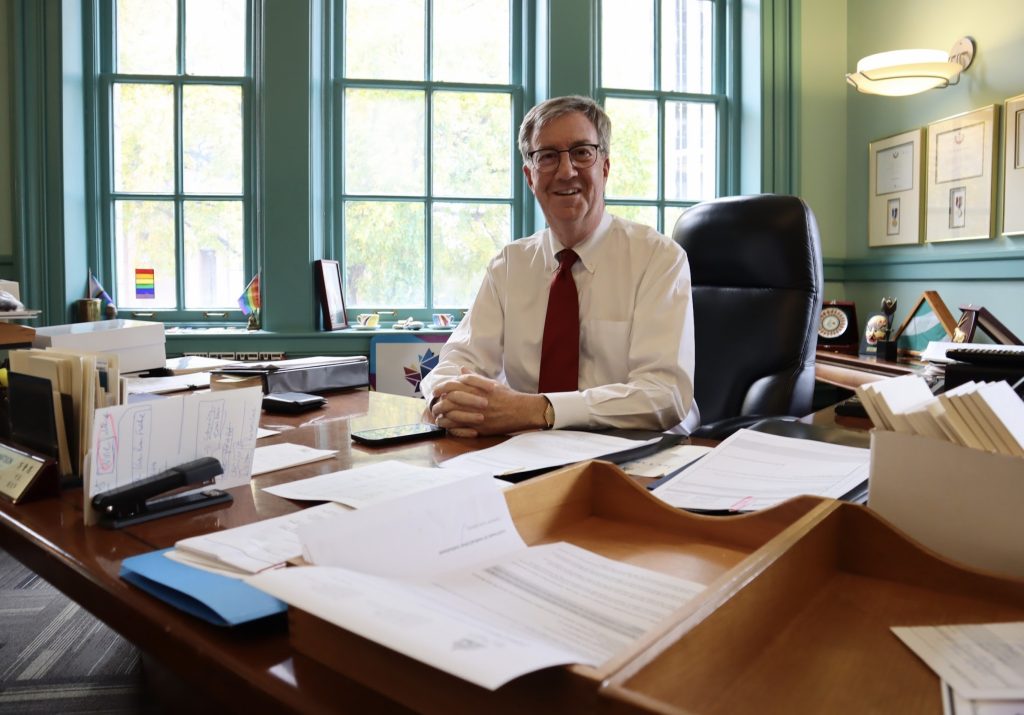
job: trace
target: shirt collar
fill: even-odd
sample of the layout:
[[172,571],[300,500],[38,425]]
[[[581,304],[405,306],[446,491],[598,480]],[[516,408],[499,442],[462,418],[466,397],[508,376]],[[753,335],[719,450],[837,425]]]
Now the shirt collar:
[[[593,272],[599,247],[608,232],[612,222],[612,215],[605,212],[598,226],[592,234],[573,248],[579,257],[579,263],[589,272]],[[564,250],[564,246],[558,241],[549,229],[547,233],[547,242],[549,251],[547,257],[548,266],[551,272],[557,270],[558,266],[557,253]]]

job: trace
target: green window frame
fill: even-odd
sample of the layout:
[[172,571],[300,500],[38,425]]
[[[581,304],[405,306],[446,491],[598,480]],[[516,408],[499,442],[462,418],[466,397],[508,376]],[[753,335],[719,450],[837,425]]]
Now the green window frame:
[[[663,5],[673,0],[653,0],[652,46],[653,58],[653,89],[630,89],[604,86],[601,71],[602,61],[602,0],[596,0],[595,58],[597,97],[604,106],[611,100],[644,100],[657,103],[656,156],[656,194],[654,198],[626,197],[606,197],[606,204],[613,213],[616,207],[653,207],[657,216],[657,229],[667,235],[671,234],[675,217],[698,202],[735,193],[739,190],[739,128],[737,106],[738,70],[736,32],[739,3],[722,0],[712,0],[712,75],[710,92],[663,91],[661,58]],[[714,106],[716,121],[716,139],[715,156],[716,176],[714,196],[692,196],[682,200],[666,198],[665,176],[666,146],[666,107],[670,102]],[[613,118],[612,146],[613,172],[615,157],[615,123]]]
[[[335,129],[332,143],[331,182],[327,195],[331,210],[333,241],[328,242],[326,252],[341,263],[346,302],[350,313],[378,311],[385,321],[408,317],[429,321],[431,312],[456,312],[469,306],[445,304],[432,280],[434,266],[432,244],[434,239],[433,208],[439,204],[477,204],[509,207],[509,239],[514,240],[523,235],[526,221],[523,207],[530,196],[522,175],[516,139],[518,128],[525,110],[525,58],[529,51],[524,44],[524,29],[532,0],[508,0],[510,25],[509,52],[509,84],[498,84],[440,81],[434,79],[433,54],[433,33],[434,0],[424,0],[424,80],[366,79],[345,76],[345,0],[334,0],[332,22],[335,38],[332,60],[331,102],[332,124]],[[354,90],[410,91],[424,95],[424,172],[422,193],[385,194],[350,191],[345,181],[345,105],[347,93]],[[432,152],[435,98],[450,92],[495,93],[509,95],[511,115],[507,150],[511,169],[509,196],[505,197],[470,197],[445,195],[434,189]],[[362,302],[352,296],[346,261],[346,202],[404,202],[423,206],[423,305],[409,306]]]
[[[172,74],[121,73],[117,71],[116,52],[117,2],[99,2],[95,7],[97,38],[94,55],[97,71],[93,97],[95,123],[92,129],[97,141],[95,176],[97,207],[96,220],[98,237],[94,259],[99,275],[106,277],[104,285],[118,306],[123,297],[117,287],[115,208],[119,201],[144,201],[165,202],[173,206],[176,303],[175,307],[147,308],[137,305],[121,308],[118,316],[196,325],[244,325],[247,319],[237,304],[202,308],[186,308],[185,207],[187,203],[216,203],[228,201],[241,204],[243,277],[236,290],[240,297],[248,280],[259,272],[254,188],[257,184],[258,145],[254,133],[257,77],[254,47],[259,46],[261,21],[260,2],[245,0],[245,67],[243,76],[227,77],[186,73],[186,0],[176,0],[176,72]],[[114,93],[119,84],[170,86],[173,94],[173,142],[174,184],[172,190],[164,192],[118,191],[115,186]],[[186,87],[238,87],[241,95],[242,151],[242,192],[206,192],[186,191],[184,187],[184,134],[183,107]]]

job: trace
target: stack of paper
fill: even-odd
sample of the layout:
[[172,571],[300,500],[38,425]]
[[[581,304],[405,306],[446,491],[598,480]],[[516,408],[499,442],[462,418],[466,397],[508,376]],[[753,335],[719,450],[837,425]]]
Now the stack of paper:
[[298,511],[294,513],[200,536],[188,538],[177,542],[174,550],[167,552],[167,557],[185,564],[224,575],[238,578],[258,573],[265,570],[284,566],[287,562],[302,557],[302,547],[296,532],[300,526],[347,512],[345,508],[332,503],[328,503]]
[[673,506],[693,510],[719,512],[744,512],[767,508],[799,495],[810,495],[840,498],[862,489],[868,478],[870,453],[868,449],[775,435],[744,429],[734,433],[700,460],[653,490],[653,494]]
[[941,687],[944,712],[950,715],[1014,715],[1024,711],[1024,622],[910,627],[895,627],[891,630],[942,679]]
[[439,487],[299,528],[307,559],[317,565],[264,571],[246,581],[303,611],[442,670],[491,690],[522,674],[553,665],[578,662],[596,666],[619,654],[704,588],[699,584],[603,557],[564,542],[527,547],[514,527],[503,495],[494,479],[483,476]]
[[[12,351],[9,356],[11,371],[49,380],[54,394],[54,408],[58,431],[64,433],[59,460],[63,473],[81,474],[90,439],[95,409],[120,404],[121,392],[118,356],[71,350],[29,349]],[[65,403],[70,409],[70,414],[65,414]]]
[[883,430],[900,432],[949,441],[963,446],[1011,456],[1024,456],[1024,402],[1005,381],[986,383],[968,382],[934,397],[924,381],[917,376],[907,375],[871,383],[857,388],[857,393],[874,425]]

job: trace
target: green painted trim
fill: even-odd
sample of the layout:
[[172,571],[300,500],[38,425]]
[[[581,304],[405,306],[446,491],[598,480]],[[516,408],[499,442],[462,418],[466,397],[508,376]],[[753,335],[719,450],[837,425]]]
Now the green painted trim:
[[798,0],[763,0],[761,6],[762,30],[762,137],[761,190],[765,192],[791,194],[796,184],[795,170],[798,166],[796,154],[796,111],[794,98],[797,79],[794,75],[797,60],[793,50],[798,44],[794,35],[794,28],[792,3]]
[[875,282],[941,280],[965,281],[1024,280],[1024,248],[997,252],[988,252],[984,254],[970,253],[877,259],[849,259],[827,258],[823,260],[826,281]]

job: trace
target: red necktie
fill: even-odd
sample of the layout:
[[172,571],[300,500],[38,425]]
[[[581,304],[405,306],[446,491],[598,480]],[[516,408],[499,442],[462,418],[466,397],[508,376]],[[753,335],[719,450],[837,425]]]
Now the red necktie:
[[559,392],[576,391],[578,387],[579,349],[579,312],[578,297],[571,267],[579,258],[573,250],[563,250],[557,254],[559,267],[551,283],[542,344],[538,392]]

